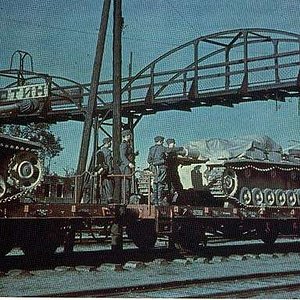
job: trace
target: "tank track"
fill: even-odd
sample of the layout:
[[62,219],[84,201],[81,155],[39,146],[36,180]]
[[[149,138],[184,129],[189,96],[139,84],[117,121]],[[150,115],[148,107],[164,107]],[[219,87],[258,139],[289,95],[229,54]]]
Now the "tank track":
[[20,197],[24,196],[28,193],[34,189],[30,189],[30,190],[23,191],[12,195],[8,197],[6,197],[2,199],[0,199],[0,202],[1,204],[6,203],[17,201],[17,200],[21,198]]
[[256,166],[251,164],[248,164],[244,166],[221,166],[213,168],[213,174],[208,175],[208,181],[210,182],[209,189],[211,194],[216,198],[223,199],[237,207],[251,207],[255,206],[260,207],[300,207],[300,186],[288,189],[282,188],[275,188],[265,187],[261,188],[257,186],[250,186],[244,185],[238,174],[242,171],[250,176],[252,169],[262,174],[266,172],[274,172],[275,175],[277,170],[285,172],[289,172],[290,176],[297,176],[294,178],[300,178],[300,167],[292,166],[270,166],[265,168]]
[[220,198],[225,200],[231,204],[236,207],[245,207],[247,206],[242,203],[234,196],[238,187],[238,185],[234,186],[234,191],[230,192],[229,194],[227,190],[226,192],[226,188],[224,185],[224,181],[227,168],[225,167],[216,167],[218,168],[214,168],[214,173],[213,175],[209,175],[208,179],[211,183],[209,189],[211,194],[216,198]]
[[35,149],[25,145],[10,144],[9,141],[6,143],[2,141],[0,144],[0,150],[11,153],[7,157],[7,164],[2,164],[2,173],[0,176],[0,203],[6,203],[18,201],[23,196],[37,188],[41,181],[43,176],[43,171],[42,164]]

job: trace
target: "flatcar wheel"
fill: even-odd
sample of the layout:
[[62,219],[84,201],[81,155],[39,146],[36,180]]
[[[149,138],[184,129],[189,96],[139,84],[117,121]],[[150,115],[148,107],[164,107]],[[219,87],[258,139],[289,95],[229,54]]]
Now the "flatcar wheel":
[[52,256],[55,252],[59,245],[53,244],[41,243],[41,241],[32,241],[32,244],[28,244],[28,243],[22,245],[21,248],[25,255],[25,256],[30,257],[37,258],[35,259],[43,258],[47,258]]
[[191,227],[185,226],[179,226],[179,227],[173,235],[172,238],[176,248],[182,251],[184,251],[192,253],[196,253],[204,247],[206,246],[207,242],[207,238],[205,235],[204,231],[200,230],[199,231],[195,230],[192,230]]
[[270,245],[274,244],[278,236],[279,232],[276,225],[275,225],[268,222],[265,224],[263,224],[261,228],[257,228],[257,232],[260,239],[266,244]]
[[0,241],[0,258],[5,256],[7,254],[13,249],[14,245],[13,241],[10,239],[6,237],[1,236]]
[[6,226],[6,224],[0,224],[0,257],[3,257],[11,251],[14,246],[13,231],[11,226]]
[[264,189],[263,194],[264,192],[264,201],[267,206],[273,206],[275,203],[276,199],[275,194],[273,190],[266,188],[268,189]]
[[263,204],[264,200],[264,195],[260,189],[258,188],[253,188],[251,192],[252,194],[252,198],[253,204],[257,206],[261,206]]
[[243,187],[240,192],[240,198],[239,196],[240,203],[244,204],[245,205],[251,205],[252,203],[252,194],[249,188],[245,187]]
[[29,257],[33,257],[37,259],[51,257],[59,246],[61,242],[61,238],[62,236],[58,228],[49,226],[50,227],[45,226],[34,225],[36,226],[30,226],[26,229],[29,231],[21,242],[20,246],[25,255]]
[[278,188],[275,192],[276,204],[278,206],[283,206],[285,205],[287,200],[287,196],[285,192],[283,190],[279,189]]
[[192,253],[196,253],[199,252],[200,248],[200,241],[196,241],[191,238],[182,239],[184,238],[180,239],[182,240],[178,240],[173,244],[175,244],[175,248],[181,251]]
[[296,205],[297,201],[297,197],[296,193],[292,190],[288,190],[286,191],[287,201],[287,205],[290,207],[294,207]]
[[4,244],[0,244],[0,258],[3,257],[10,252],[13,248],[14,247],[10,244],[6,244],[8,243]]
[[46,258],[53,256],[60,243],[56,240],[52,238],[51,238],[50,234],[46,234],[40,235],[30,239],[29,240],[22,243],[21,248],[24,253],[27,257],[32,257],[37,259],[41,259]]
[[139,248],[145,250],[150,249],[154,247],[157,239],[157,236],[155,228],[155,224],[152,222],[148,222],[134,221],[127,225],[126,230],[126,232],[129,238],[133,240],[134,244]]

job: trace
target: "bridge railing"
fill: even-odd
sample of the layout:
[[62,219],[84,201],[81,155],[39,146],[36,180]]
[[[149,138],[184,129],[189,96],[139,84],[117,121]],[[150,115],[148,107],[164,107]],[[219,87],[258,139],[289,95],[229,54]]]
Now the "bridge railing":
[[[131,79],[127,79],[123,88],[124,101],[128,100],[126,97],[126,92],[130,91],[132,96],[131,101],[145,101],[151,104],[160,99],[164,99],[170,97],[197,98],[200,93],[204,93],[242,89],[246,86],[251,87],[283,83],[296,80],[299,72],[300,59],[299,40],[299,36],[278,31],[264,31],[264,36],[249,30],[234,32],[237,36],[226,36],[227,32],[213,37],[217,39],[221,39],[222,43],[217,42],[211,38],[200,38],[192,42],[188,43],[169,52],[153,62]],[[164,60],[185,48],[190,48],[192,53],[191,58],[191,63],[176,69],[165,69]],[[206,48],[201,46],[206,43],[217,44],[217,49],[205,52]],[[98,93],[102,96],[108,95],[112,93],[112,89],[104,89]],[[233,39],[228,44],[222,41],[226,39]],[[265,34],[270,32],[270,36]]]
[[[133,76],[122,79],[122,101],[124,105],[129,103],[133,104],[127,109],[126,114],[135,113],[135,103],[145,110],[163,109],[163,105],[190,103],[195,106],[208,105],[231,105],[238,102],[265,99],[285,100],[285,97],[299,96],[299,89],[295,88],[300,84],[299,68],[300,62],[300,36],[296,34],[282,31],[266,29],[255,29],[251,28],[227,31],[204,36],[188,42],[169,51],[159,57]],[[40,79],[51,82],[50,98],[45,100],[45,112],[50,111],[54,117],[63,120],[70,118],[83,120],[88,96],[90,92],[90,84],[81,84],[65,78],[22,70],[22,74],[17,70],[5,70],[0,72],[0,77],[14,82],[7,86],[15,86],[25,75],[28,82]],[[107,80],[99,83],[97,98],[97,108],[104,111],[103,116],[107,116],[105,111],[111,109],[113,89],[113,80]]]

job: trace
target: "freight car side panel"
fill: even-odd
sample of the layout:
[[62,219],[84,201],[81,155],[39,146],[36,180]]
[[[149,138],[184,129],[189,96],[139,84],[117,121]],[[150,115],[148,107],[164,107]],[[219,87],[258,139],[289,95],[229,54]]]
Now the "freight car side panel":
[[0,204],[0,219],[19,218],[17,219],[40,218],[111,218],[115,217],[116,208],[124,207],[125,213],[137,219],[158,219],[161,217],[166,218],[205,219],[209,218],[218,219],[229,218],[245,220],[246,219],[300,219],[300,208],[259,207],[236,208],[232,207],[224,208],[220,207],[186,206],[157,206],[142,204],[144,205],[114,205],[84,204],[49,204],[45,203],[39,204]]

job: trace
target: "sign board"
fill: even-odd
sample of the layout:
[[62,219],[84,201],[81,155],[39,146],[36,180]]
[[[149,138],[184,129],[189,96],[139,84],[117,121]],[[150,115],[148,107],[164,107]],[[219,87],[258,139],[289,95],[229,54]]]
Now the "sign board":
[[22,100],[29,99],[41,98],[48,97],[49,92],[48,91],[48,86],[45,82],[40,84],[29,85],[23,86],[18,86],[10,88],[4,89],[0,89],[0,103],[3,102],[10,102]]

